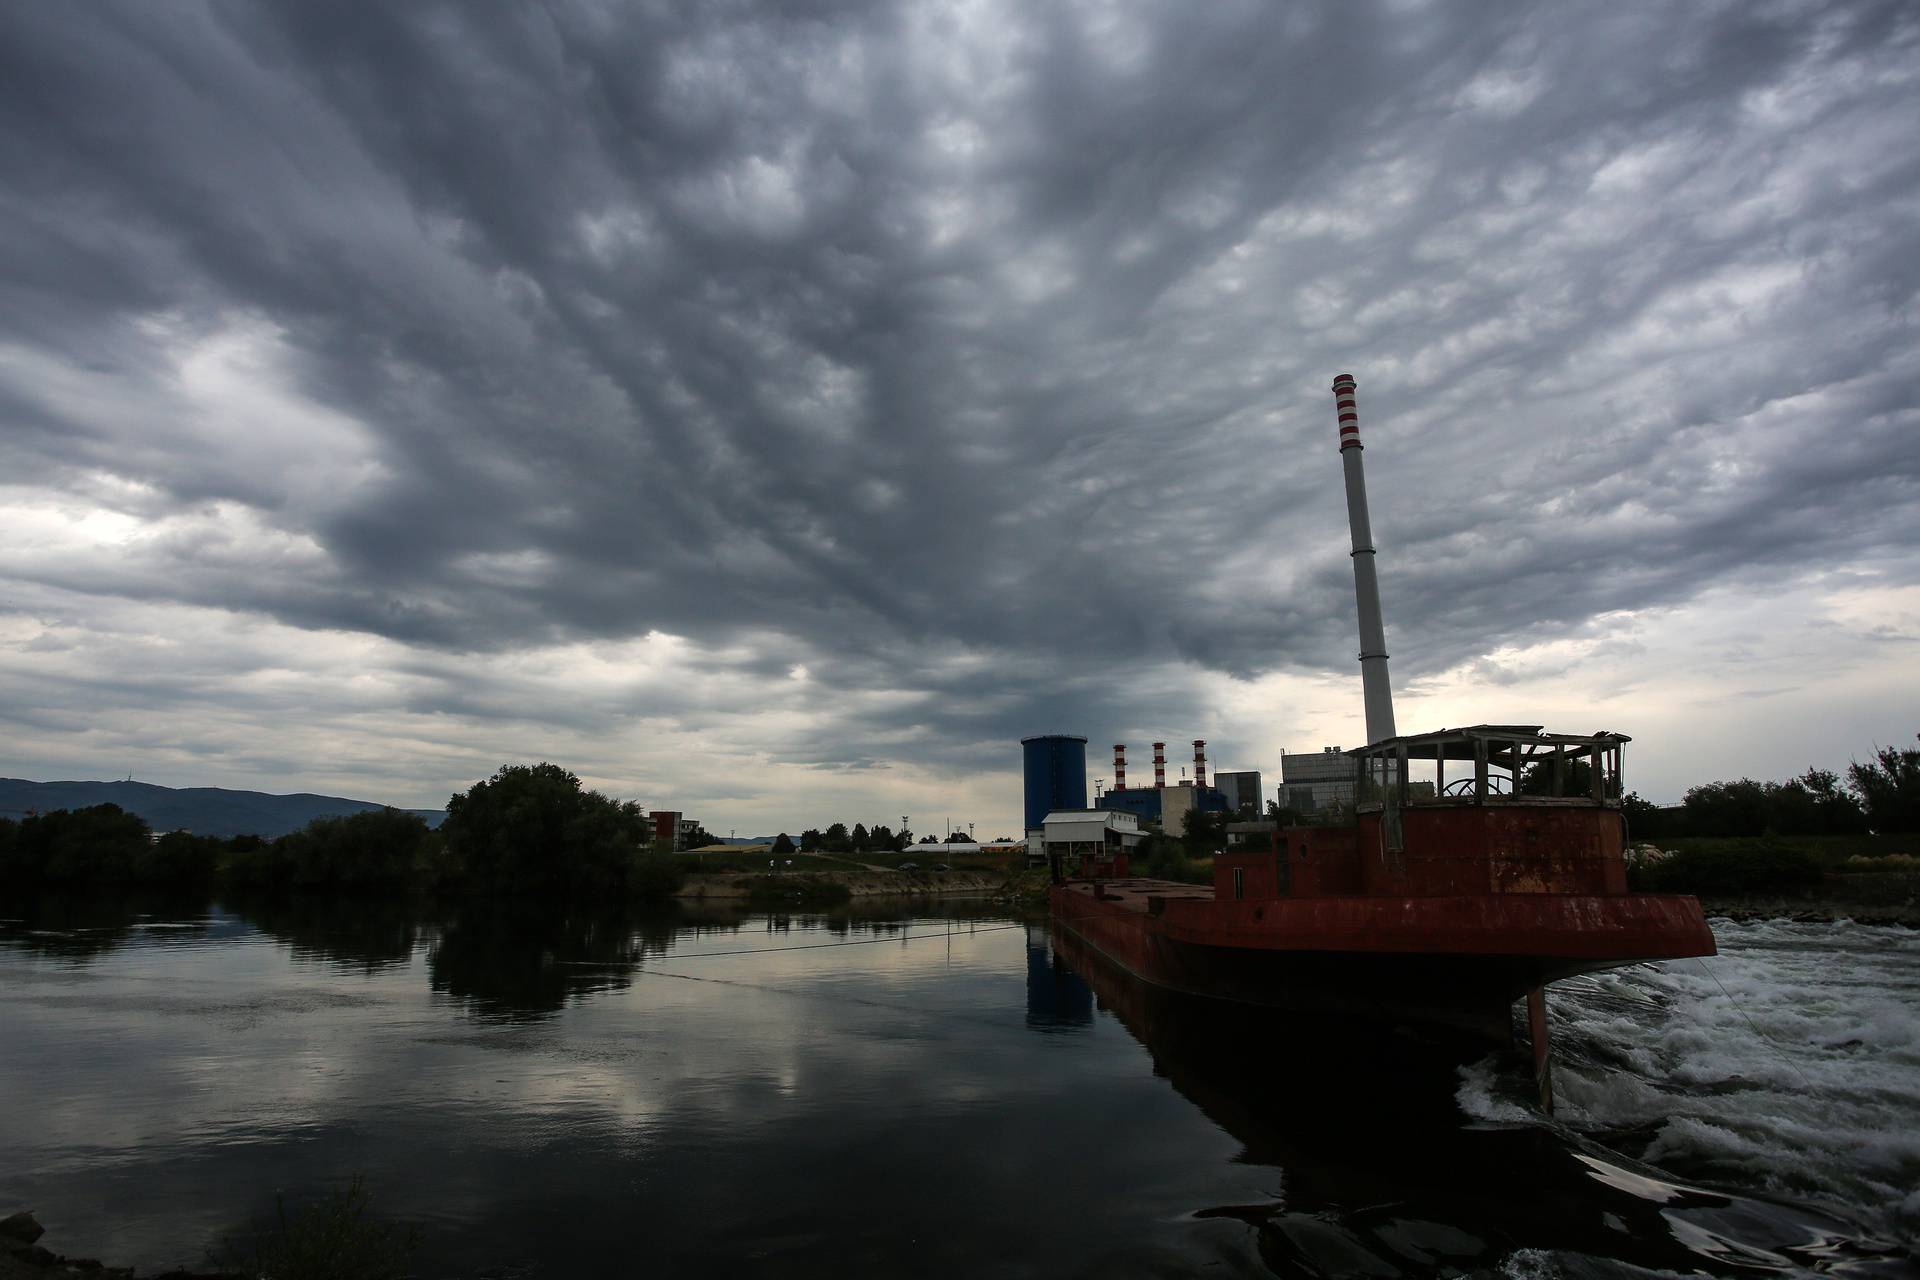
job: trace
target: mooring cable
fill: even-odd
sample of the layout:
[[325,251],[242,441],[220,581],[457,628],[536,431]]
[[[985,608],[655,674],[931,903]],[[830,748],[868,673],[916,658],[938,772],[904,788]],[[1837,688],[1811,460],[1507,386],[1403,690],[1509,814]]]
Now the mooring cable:
[[1696,962],[1704,973],[1711,978],[1730,1004],[1740,1015],[1756,1038],[1778,1056],[1801,1081],[1804,1087],[1810,1092],[1814,1092],[1814,1087],[1797,1065],[1774,1040],[1761,1031],[1716,975],[1705,963],[1704,958],[1695,957]]
[[[956,936],[967,936],[1027,928],[1025,923],[1011,923],[967,930],[964,935],[957,934],[951,929],[941,932],[928,931],[915,936],[904,930],[897,935],[830,942],[801,944],[790,946],[709,951],[676,951],[671,956],[675,960],[776,953],[897,942],[901,943],[929,938],[951,939]],[[616,967],[623,963],[612,961],[559,961],[560,964],[585,967]],[[659,954],[663,958],[668,954],[664,951]]]

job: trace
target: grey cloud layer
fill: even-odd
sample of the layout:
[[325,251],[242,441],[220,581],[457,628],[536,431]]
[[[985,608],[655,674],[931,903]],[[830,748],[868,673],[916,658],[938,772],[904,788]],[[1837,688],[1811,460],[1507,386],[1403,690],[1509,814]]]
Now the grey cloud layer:
[[[1601,612],[1683,602],[1705,586],[1871,561],[1897,574],[1915,538],[1920,159],[1906,138],[1920,109],[1920,26],[1908,4],[1687,6],[594,6],[16,6],[0,16],[1,469],[12,482],[118,507],[145,520],[216,511],[115,561],[29,558],[1,572],[86,593],[207,604],[453,652],[670,631],[726,652],[726,669],[770,682],[805,664],[831,721],[834,691],[906,689],[924,697],[856,713],[865,728],[941,727],[913,749],[1178,711],[1178,687],[1116,712],[1094,672],[1184,661],[1237,674],[1347,668],[1354,644],[1328,381],[1341,368],[1359,375],[1390,629],[1403,671],[1438,671],[1512,638],[1574,629]],[[267,364],[195,385],[182,360],[236,343]],[[823,730],[792,757],[859,761],[864,749]]]

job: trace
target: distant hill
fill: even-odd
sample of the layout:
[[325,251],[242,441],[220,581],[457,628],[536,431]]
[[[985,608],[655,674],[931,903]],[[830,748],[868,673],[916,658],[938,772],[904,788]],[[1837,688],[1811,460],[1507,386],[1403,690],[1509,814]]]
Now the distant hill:
[[[109,802],[143,818],[155,832],[187,829],[197,834],[223,837],[250,833],[273,838],[303,828],[314,819],[386,808],[379,803],[305,793],[282,795],[221,788],[173,788],[133,781],[67,781],[45,782],[0,778],[0,816],[19,820],[30,812],[82,808]],[[437,827],[446,815],[440,810],[407,810],[422,817],[430,827]]]

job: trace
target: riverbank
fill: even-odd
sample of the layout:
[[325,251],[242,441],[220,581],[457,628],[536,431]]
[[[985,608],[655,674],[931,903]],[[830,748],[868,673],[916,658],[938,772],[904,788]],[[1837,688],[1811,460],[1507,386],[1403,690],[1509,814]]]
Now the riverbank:
[[1897,925],[1920,929],[1920,873],[1910,872],[1831,874],[1819,884],[1797,893],[1701,895],[1700,899],[1706,914],[1738,920],[1786,919],[1803,922],[1828,922],[1849,921],[1865,925]]
[[[88,1277],[92,1280],[130,1280],[137,1275],[134,1269],[107,1266],[97,1260],[66,1257],[56,1253],[39,1243],[45,1231],[30,1212],[23,1211],[0,1218],[0,1280],[54,1280],[58,1277]],[[173,1270],[152,1276],[149,1280],[243,1280],[239,1273]]]
[[682,901],[791,901],[807,905],[876,897],[924,898],[956,896],[979,897],[1004,896],[1008,882],[1005,874],[988,872],[816,871],[774,874],[738,871],[688,874],[673,897]]

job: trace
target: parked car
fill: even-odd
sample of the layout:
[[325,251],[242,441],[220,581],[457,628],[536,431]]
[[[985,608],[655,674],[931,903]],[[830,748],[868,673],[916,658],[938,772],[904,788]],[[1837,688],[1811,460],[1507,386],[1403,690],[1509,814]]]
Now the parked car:
[[933,865],[932,870],[936,872],[948,872],[952,870],[950,865],[943,863]]
[[898,870],[903,871],[917,871],[920,869],[918,864],[914,862],[906,862],[899,865]]

